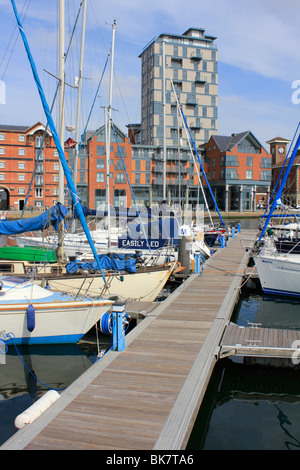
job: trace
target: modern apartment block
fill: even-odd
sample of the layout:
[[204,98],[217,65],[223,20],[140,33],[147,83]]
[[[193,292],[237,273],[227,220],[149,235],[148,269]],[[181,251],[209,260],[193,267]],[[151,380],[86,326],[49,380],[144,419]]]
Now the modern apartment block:
[[165,137],[167,146],[178,146],[178,128],[182,146],[186,148],[187,142],[180,118],[178,127],[176,98],[173,90],[172,81],[176,91],[177,99],[182,108],[195,143],[197,147],[207,141],[210,136],[217,133],[218,121],[218,52],[215,43],[215,37],[206,35],[204,28],[190,28],[181,35],[162,33],[151,41],[143,50],[139,57],[141,58],[141,76],[142,80],[141,99],[141,145],[148,145],[163,146]]

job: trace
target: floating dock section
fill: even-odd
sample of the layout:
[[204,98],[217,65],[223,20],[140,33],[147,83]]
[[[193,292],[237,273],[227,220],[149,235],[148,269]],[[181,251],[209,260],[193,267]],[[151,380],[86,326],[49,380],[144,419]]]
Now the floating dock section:
[[[138,450],[185,449],[215,364],[220,356],[222,338],[240,294],[240,289],[250,254],[241,244],[241,236],[256,239],[256,231],[244,231],[230,240],[227,246],[217,251],[204,265],[200,274],[193,274],[164,301],[157,305],[126,337],[126,349],[120,352],[111,351],[93,365],[61,394],[60,398],[37,420],[19,431],[3,445],[1,449],[60,450],[66,449],[87,450]],[[222,352],[228,354],[228,347]]]

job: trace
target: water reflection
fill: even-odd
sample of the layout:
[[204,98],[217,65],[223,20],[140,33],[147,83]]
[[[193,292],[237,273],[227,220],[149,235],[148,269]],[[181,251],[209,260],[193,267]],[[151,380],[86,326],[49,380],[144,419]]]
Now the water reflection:
[[[30,406],[50,388],[58,390],[60,392],[68,386],[91,366],[92,363],[96,360],[98,348],[95,342],[88,337],[77,344],[65,345],[45,345],[19,346],[17,350],[11,345],[5,357],[5,364],[0,364],[0,446],[17,431],[14,425],[14,421],[17,416]],[[105,340],[101,348],[106,348]]]
[[[188,444],[187,449],[242,450],[279,450],[300,449],[300,371],[299,367],[280,368],[271,366],[249,365],[250,360],[245,363],[239,358],[233,359],[228,358],[218,362],[215,368]],[[261,323],[263,327],[276,328],[300,329],[300,300],[263,295],[255,290],[247,290],[243,294],[231,319],[241,326],[248,326],[248,322]]]
[[254,366],[248,367],[243,364],[235,362],[229,359],[224,359],[217,364],[209,385],[188,444],[187,449],[234,450],[251,450],[300,449],[300,403],[299,372],[294,369],[283,369]]

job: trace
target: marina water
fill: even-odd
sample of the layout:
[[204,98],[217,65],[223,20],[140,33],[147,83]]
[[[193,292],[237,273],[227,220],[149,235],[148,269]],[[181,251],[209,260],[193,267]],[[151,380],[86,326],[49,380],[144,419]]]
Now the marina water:
[[[238,358],[233,359],[228,358],[218,361],[214,371],[192,432],[187,448],[191,450],[206,449],[225,450],[262,449],[269,450],[300,449],[300,368],[253,364]],[[61,345],[21,347],[17,350],[11,345],[5,356],[5,364],[0,364],[0,446],[17,431],[14,425],[15,418],[32,404],[50,388],[61,391],[69,385],[96,361],[98,350],[94,333],[84,337],[77,345]],[[300,329],[300,301],[291,299],[265,296],[255,288],[247,289],[243,292],[232,319],[241,326],[248,326],[248,322],[261,323],[263,327]],[[110,337],[101,337],[100,348],[104,351],[110,347]],[[256,221],[246,220],[240,222],[242,228],[252,228]]]

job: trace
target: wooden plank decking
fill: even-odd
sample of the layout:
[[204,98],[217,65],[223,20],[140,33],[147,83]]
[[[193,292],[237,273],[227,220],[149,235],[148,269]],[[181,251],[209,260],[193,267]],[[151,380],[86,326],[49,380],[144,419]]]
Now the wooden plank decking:
[[[45,413],[33,423],[20,430],[3,445],[1,449],[86,449],[111,450],[184,449],[186,445],[214,366],[217,359],[216,350],[239,294],[239,288],[248,256],[240,242],[239,234],[205,263],[202,275],[192,274],[178,289],[159,305],[131,332],[126,337],[126,349],[122,352],[110,352],[77,379]],[[248,237],[254,237],[254,231],[246,231]]]
[[222,344],[220,356],[237,355],[249,357],[250,356],[261,357],[292,358],[293,353],[299,352],[296,342],[300,341],[300,330],[286,330],[270,328],[260,328],[259,326],[245,327],[230,323],[227,327],[222,340]]

